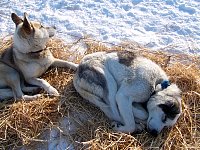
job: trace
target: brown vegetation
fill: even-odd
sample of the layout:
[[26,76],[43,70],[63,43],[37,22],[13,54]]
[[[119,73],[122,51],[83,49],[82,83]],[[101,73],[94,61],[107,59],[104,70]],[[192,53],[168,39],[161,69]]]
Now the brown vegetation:
[[[90,53],[98,51],[107,51],[115,49],[119,50],[130,49],[136,51],[160,64],[170,77],[170,80],[178,85],[182,91],[182,99],[183,113],[174,127],[170,129],[165,129],[158,137],[154,138],[146,132],[135,135],[131,135],[113,132],[110,128],[110,122],[101,111],[81,98],[76,92],[72,85],[73,71],[68,69],[54,68],[48,70],[42,77],[45,79],[61,93],[61,96],[57,97],[48,97],[43,91],[39,91],[45,95],[36,101],[20,101],[16,102],[10,101],[5,101],[0,104],[0,149],[7,149],[10,147],[17,149],[23,145],[32,145],[34,142],[38,144],[48,142],[41,138],[42,133],[51,128],[59,126],[59,118],[65,116],[69,117],[72,112],[79,114],[86,114],[90,119],[86,122],[77,121],[79,127],[76,134],[72,136],[71,140],[79,148],[96,150],[103,149],[153,149],[163,149],[167,150],[176,149],[196,149],[200,148],[200,73],[199,69],[200,63],[200,59],[193,56],[169,54],[157,51],[151,51],[133,42],[129,42],[123,43],[119,46],[108,47],[101,43],[88,38],[82,40],[87,44],[88,48],[86,53]],[[71,46],[67,45],[60,40],[54,39],[49,42],[48,46],[56,57],[64,59],[74,58],[74,62],[78,63],[82,56],[77,53],[70,51]],[[12,45],[12,41],[11,39],[1,43],[0,50],[4,50]],[[83,142],[79,143],[75,142],[77,137],[81,137]]]

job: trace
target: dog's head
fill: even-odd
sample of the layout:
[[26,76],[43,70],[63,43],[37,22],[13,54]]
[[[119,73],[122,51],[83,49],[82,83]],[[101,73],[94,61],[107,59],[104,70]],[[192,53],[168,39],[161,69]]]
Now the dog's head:
[[153,95],[150,98],[147,104],[147,108],[149,113],[149,115],[147,123],[147,128],[150,133],[155,136],[159,134],[164,127],[170,127],[174,125],[179,117],[181,113],[181,98],[180,94],[181,92],[179,88],[174,84],[172,84],[165,89],[158,91]]
[[16,26],[16,28],[14,36],[14,46],[18,51],[23,53],[36,52],[45,48],[46,46],[46,44],[50,37],[54,36],[55,32],[55,27],[45,27],[39,22],[31,21],[31,22],[29,21],[26,13],[24,13],[24,19],[22,19],[14,13],[12,13],[11,17]]

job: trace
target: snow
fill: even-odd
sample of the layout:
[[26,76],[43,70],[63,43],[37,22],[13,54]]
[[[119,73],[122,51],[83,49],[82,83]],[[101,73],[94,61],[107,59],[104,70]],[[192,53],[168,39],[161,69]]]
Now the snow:
[[69,149],[67,150],[72,150],[76,149],[74,147],[68,139],[69,138],[62,136],[64,135],[60,135],[60,131],[57,129],[52,129],[50,132],[50,140],[48,142],[48,150],[62,150]]
[[[131,41],[135,41],[147,47],[154,49],[160,49],[174,53],[182,53],[200,55],[200,0],[121,0],[55,0],[22,0],[24,1],[16,0],[0,0],[0,37],[4,37],[8,35],[12,35],[14,32],[15,26],[10,16],[13,11],[22,17],[24,12],[29,13],[30,20],[37,20],[41,22],[45,25],[55,25],[57,29],[57,37],[61,38],[68,43],[72,43],[85,35],[89,35],[95,39],[103,42],[116,44],[126,40]],[[71,134],[76,131],[76,122],[69,118],[64,118],[60,120],[60,129],[55,128],[48,132],[46,136],[48,140],[48,150],[59,149],[74,149],[66,135]],[[71,51],[84,51],[87,47],[81,42],[71,47]],[[84,115],[82,118],[87,118]]]
[[35,19],[42,22],[45,25],[55,25],[57,28],[57,36],[68,42],[73,41],[74,37],[82,37],[85,35],[91,35],[94,39],[110,43],[119,43],[126,40],[132,41],[132,40],[153,49],[160,49],[175,53],[200,54],[200,0],[187,0],[189,1],[181,0],[93,0],[95,1],[87,0],[36,0],[34,1],[24,0],[22,4],[20,0],[4,0],[0,2],[1,7],[0,10],[0,26],[1,24],[0,32],[1,36],[4,36],[13,34],[15,26],[10,17],[10,13],[14,12],[21,16],[26,12],[30,15],[30,19]]
[[[88,116],[85,114],[79,114],[71,112],[70,117],[68,116],[67,118],[66,116],[60,119],[59,126],[59,127],[52,128],[52,130],[51,130],[46,133],[45,132],[45,137],[48,137],[49,135],[49,138],[47,138],[48,142],[48,150],[68,150],[74,150],[75,148],[75,146],[71,143],[70,139],[71,135],[75,134],[77,130],[77,128],[80,128],[81,126],[80,122],[81,123],[83,123],[89,120],[89,116]],[[77,142],[79,143],[81,140],[81,138],[79,138]],[[78,119],[78,123],[77,121]]]

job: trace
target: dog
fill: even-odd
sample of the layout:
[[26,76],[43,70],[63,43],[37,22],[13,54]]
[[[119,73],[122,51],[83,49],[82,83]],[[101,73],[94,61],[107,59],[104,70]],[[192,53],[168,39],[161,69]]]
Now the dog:
[[[77,68],[76,64],[67,61],[54,58],[52,54],[48,48],[45,47],[49,39],[54,36],[56,29],[55,27],[45,27],[39,22],[33,21],[29,21],[27,14],[28,13],[24,13],[24,19],[22,19],[13,12],[11,15],[12,21],[16,24],[16,29],[13,38],[13,46],[2,54],[1,61],[1,66],[5,71],[0,73],[0,96],[4,98],[8,98],[12,97],[21,98],[25,99],[36,98],[41,95],[29,96],[24,96],[21,82],[20,81],[20,75],[22,75],[26,83],[43,88],[48,94],[53,95],[59,95],[58,91],[46,81],[43,79],[38,78],[51,66],[56,67],[64,67],[73,69]],[[32,90],[30,87],[28,91]],[[10,86],[10,89],[6,88]]]
[[[138,118],[140,120],[146,121],[148,131],[153,135],[158,135],[164,127],[169,127],[175,124],[181,113],[181,90],[174,84],[169,84],[169,79],[165,72],[157,64],[150,60],[137,54],[136,52],[124,51],[114,51],[110,52],[98,52],[86,55],[81,61],[73,78],[73,83],[76,90],[82,97],[101,109],[105,114],[109,118],[113,121],[113,129],[120,132],[129,133],[133,133],[141,128],[138,123]],[[147,112],[142,105],[142,103],[147,103]]]

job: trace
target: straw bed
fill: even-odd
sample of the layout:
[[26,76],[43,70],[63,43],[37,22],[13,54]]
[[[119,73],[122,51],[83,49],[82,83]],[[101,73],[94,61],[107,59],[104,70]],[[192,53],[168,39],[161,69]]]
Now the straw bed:
[[[174,127],[169,129],[165,129],[158,137],[154,138],[146,132],[140,134],[132,135],[121,133],[115,133],[110,127],[110,122],[100,110],[91,104],[81,98],[72,85],[73,71],[66,68],[51,68],[41,77],[48,81],[52,85],[62,94],[58,97],[48,97],[43,90],[39,91],[45,96],[37,100],[28,102],[22,101],[17,102],[7,101],[0,103],[0,149],[10,149],[8,148],[18,149],[24,145],[29,149],[34,149],[32,145],[37,145],[47,143],[47,140],[41,138],[42,133],[53,127],[60,127],[59,119],[62,117],[66,117],[73,118],[78,126],[77,132],[70,136],[72,141],[77,149],[93,149],[91,150],[108,149],[110,150],[115,149],[134,149],[138,150],[145,149],[163,149],[167,150],[190,149],[200,149],[200,73],[199,68],[200,64],[199,57],[183,55],[168,54],[163,52],[155,51],[151,51],[133,42],[129,42],[123,43],[119,46],[115,46],[109,47],[97,41],[87,38],[83,39],[88,48],[86,53],[90,53],[98,51],[107,51],[115,49],[120,50],[128,49],[134,50],[160,64],[170,77],[170,80],[178,85],[182,91],[182,99],[183,113]],[[48,43],[48,47],[53,53],[55,57],[65,59],[65,60],[73,58],[73,61],[78,63],[83,56],[70,50],[71,45],[67,45],[62,40],[54,39]],[[4,41],[1,40],[0,50],[1,52],[12,45],[12,39]],[[76,119],[80,114],[84,114],[88,117],[85,119]],[[77,142],[79,137],[81,137],[81,141]]]

